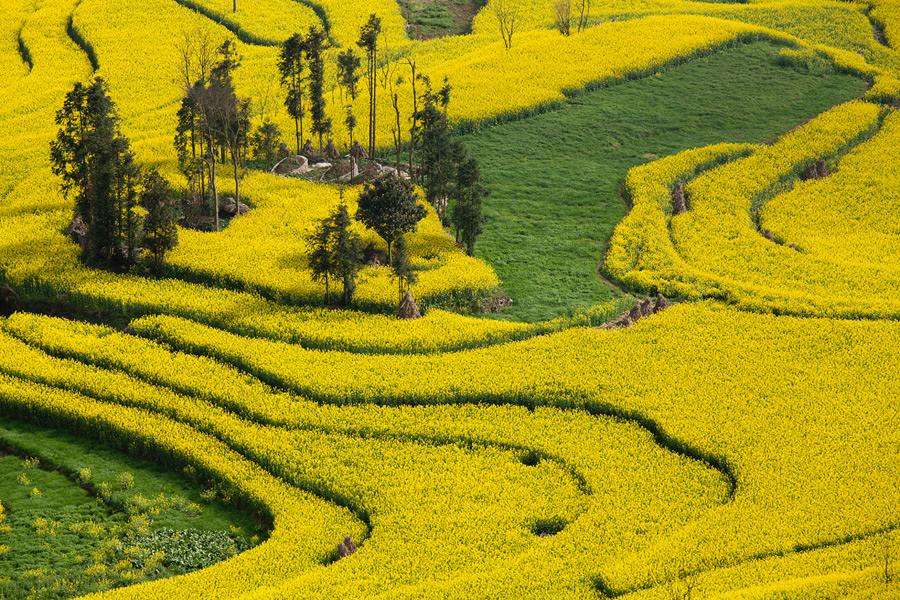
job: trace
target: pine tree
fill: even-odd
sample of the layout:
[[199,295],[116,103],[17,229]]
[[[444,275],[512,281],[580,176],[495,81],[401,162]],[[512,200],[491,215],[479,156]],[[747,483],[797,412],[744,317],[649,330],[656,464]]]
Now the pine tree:
[[304,237],[308,248],[307,258],[312,280],[317,282],[325,280],[325,305],[330,304],[330,276],[335,270],[335,262],[332,250],[332,240],[334,236],[334,222],[333,215],[319,220],[314,230],[308,231]]
[[403,297],[404,291],[417,282],[418,278],[417,274],[413,269],[409,256],[409,249],[405,234],[396,239],[393,249],[393,254],[391,258],[391,268],[393,273],[398,279],[398,287],[399,299]]
[[460,160],[463,150],[462,145],[456,140],[452,138],[445,111],[439,110],[438,105],[445,108],[448,102],[449,86],[445,85],[439,93],[433,93],[429,87],[423,95],[424,106],[416,115],[420,131],[418,138],[418,143],[421,149],[421,172],[422,184],[425,189],[426,199],[435,209],[443,224],[448,224],[446,212],[456,165]]
[[456,230],[456,241],[464,244],[467,252],[471,257],[474,253],[474,247],[478,236],[482,233],[485,220],[482,210],[482,202],[484,197],[490,194],[484,186],[479,166],[476,160],[472,158],[464,158],[458,163],[453,194],[455,202],[451,210],[451,218]]
[[153,270],[156,275],[160,274],[164,260],[165,254],[177,245],[178,237],[177,228],[175,224],[177,215],[174,191],[160,174],[155,170],[146,177],[144,184],[144,189],[140,196],[140,205],[145,209],[147,213],[144,219],[144,247],[151,257]]
[[342,282],[344,295],[343,302],[344,306],[349,306],[356,287],[356,280],[363,258],[361,237],[350,229],[352,222],[346,205],[342,204],[331,215],[334,236],[333,247],[335,274]]

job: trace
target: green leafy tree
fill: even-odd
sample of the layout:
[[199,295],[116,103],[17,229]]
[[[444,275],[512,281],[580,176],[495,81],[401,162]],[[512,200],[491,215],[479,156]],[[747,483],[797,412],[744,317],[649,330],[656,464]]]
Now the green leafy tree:
[[304,94],[304,89],[306,62],[305,40],[296,33],[285,41],[282,46],[278,61],[278,66],[282,85],[287,90],[285,105],[289,115],[294,119],[297,154],[300,154],[301,140],[303,136]]
[[140,204],[146,212],[144,219],[144,247],[151,257],[153,270],[156,275],[160,273],[164,262],[165,254],[174,248],[178,241],[178,234],[176,225],[177,213],[175,197],[175,193],[166,181],[155,169],[145,178],[144,189],[140,196]]
[[251,137],[250,141],[256,160],[265,160],[267,169],[269,169],[275,161],[278,156],[278,149],[281,138],[281,134],[277,125],[266,119],[259,126]]
[[330,47],[325,33],[315,27],[311,27],[305,42],[305,55],[308,62],[310,73],[309,82],[310,112],[313,134],[319,135],[319,151],[322,152],[324,135],[330,133],[332,128],[331,119],[327,117],[324,90],[325,71],[324,56],[326,50]]
[[130,150],[129,142],[120,132],[115,105],[108,95],[106,85],[100,77],[86,86],[78,82],[64,100],[63,106],[56,114],[55,122],[60,128],[51,145],[51,162],[53,173],[62,179],[61,190],[65,197],[74,196],[77,214],[87,227],[87,257],[97,260],[111,267],[124,267],[127,271],[133,263],[139,227],[138,218],[133,212],[139,169]]
[[358,208],[355,214],[355,219],[374,231],[387,243],[389,260],[391,262],[392,244],[398,237],[416,230],[418,224],[427,214],[425,207],[418,204],[416,193],[412,184],[408,181],[392,175],[388,175],[377,179],[365,187],[358,200]]
[[465,245],[467,253],[472,257],[477,237],[482,233],[485,220],[482,210],[483,198],[490,193],[484,186],[478,163],[474,158],[463,158],[457,165],[455,184],[453,188],[453,197],[455,202],[451,210],[451,219],[456,231],[456,241]]
[[369,136],[368,153],[370,157],[374,156],[375,148],[376,114],[377,61],[378,37],[381,31],[381,21],[374,13],[369,16],[368,20],[361,28],[360,37],[356,44],[365,51],[367,59],[367,78],[369,94]]
[[391,260],[391,268],[393,273],[398,279],[398,287],[399,299],[403,297],[404,291],[417,282],[418,276],[414,270],[410,261],[408,244],[405,235],[401,235],[396,240],[394,244]]

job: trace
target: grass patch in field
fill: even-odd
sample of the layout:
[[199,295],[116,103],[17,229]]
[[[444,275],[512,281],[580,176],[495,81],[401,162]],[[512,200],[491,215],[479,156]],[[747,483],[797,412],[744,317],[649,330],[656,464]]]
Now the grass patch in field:
[[398,0],[402,13],[408,24],[408,34],[411,39],[428,39],[450,35],[459,35],[469,33],[474,16],[485,6],[488,0]]
[[605,245],[626,210],[616,190],[629,168],[684,150],[720,142],[769,142],[803,121],[865,92],[862,80],[843,74],[820,75],[775,63],[778,49],[767,43],[754,43],[712,55],[649,77],[572,98],[564,109],[487,129],[462,138],[467,148],[479,161],[491,195],[485,202],[485,213],[489,219],[476,247],[476,255],[492,264],[515,304],[494,317],[529,322],[551,319],[573,309],[608,301],[616,292],[596,273]]
[[[11,529],[0,534],[0,542],[10,549],[0,555],[0,598],[67,598],[125,584],[178,574],[205,565],[195,559],[193,545],[203,545],[206,561],[217,552],[211,547],[219,545],[219,560],[228,556],[227,545],[246,547],[258,530],[251,516],[219,502],[207,502],[201,488],[180,475],[60,430],[46,429],[0,417],[0,501],[9,512],[3,524]],[[129,570],[115,567],[126,554],[115,548],[117,539],[149,549],[146,556],[137,555]],[[160,504],[160,494],[179,507],[164,508],[157,516],[150,510],[137,510],[137,506]],[[157,565],[139,572],[150,554],[164,547],[167,556]],[[149,530],[141,534],[139,521],[128,522],[133,516],[150,515]],[[171,541],[171,531],[188,531],[187,540],[178,544]],[[104,488],[112,491],[105,503],[94,495]],[[39,465],[25,463],[25,457],[39,457]]]

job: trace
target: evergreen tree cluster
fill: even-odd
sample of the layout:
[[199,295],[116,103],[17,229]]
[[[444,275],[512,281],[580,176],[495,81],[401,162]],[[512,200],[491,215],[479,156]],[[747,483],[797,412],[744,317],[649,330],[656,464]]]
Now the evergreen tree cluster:
[[130,144],[120,131],[117,113],[104,81],[98,77],[87,85],[77,83],[66,96],[62,108],[56,113],[55,122],[60,128],[51,145],[51,163],[53,172],[62,179],[61,190],[66,197],[73,196],[75,200],[75,214],[84,224],[86,231],[82,250],[85,259],[116,270],[130,271],[137,263],[140,249],[145,248],[153,259],[152,264],[157,272],[161,267],[163,255],[177,243],[177,237],[174,193],[156,171],[144,175],[130,150]]

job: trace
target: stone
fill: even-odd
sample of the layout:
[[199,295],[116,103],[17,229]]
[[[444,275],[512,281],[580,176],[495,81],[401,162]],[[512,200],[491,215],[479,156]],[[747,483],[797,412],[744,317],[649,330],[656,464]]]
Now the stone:
[[325,156],[332,159],[336,159],[340,157],[340,154],[336,147],[334,143],[333,138],[329,138],[328,143],[325,149]]
[[357,545],[353,542],[352,537],[348,535],[344,539],[340,544],[339,542],[337,549],[339,558],[345,558],[351,555],[357,551]]
[[285,175],[289,174],[294,175],[298,175],[303,174],[309,171],[309,162],[307,157],[300,155],[288,156],[275,165],[271,172],[277,175]]
[[332,166],[332,164],[327,162],[320,162],[312,165],[311,169],[330,169]]
[[671,194],[671,201],[673,212],[673,216],[687,212],[687,206],[683,186],[681,183],[675,185]]
[[234,198],[227,197],[220,201],[220,207],[219,211],[220,217],[230,218],[245,214],[251,210],[250,207],[242,202],[236,202]]
[[421,314],[410,292],[408,290],[398,306],[398,317],[402,319],[416,319],[421,318]]
[[653,313],[653,302],[649,299],[645,299],[639,303],[640,310],[643,317],[651,316]]
[[658,292],[655,305],[653,309],[654,314],[659,312],[670,307],[671,306],[668,300],[660,293]]
[[768,240],[772,242],[774,242],[775,241],[773,236],[769,228],[766,228],[763,233],[764,237]]

